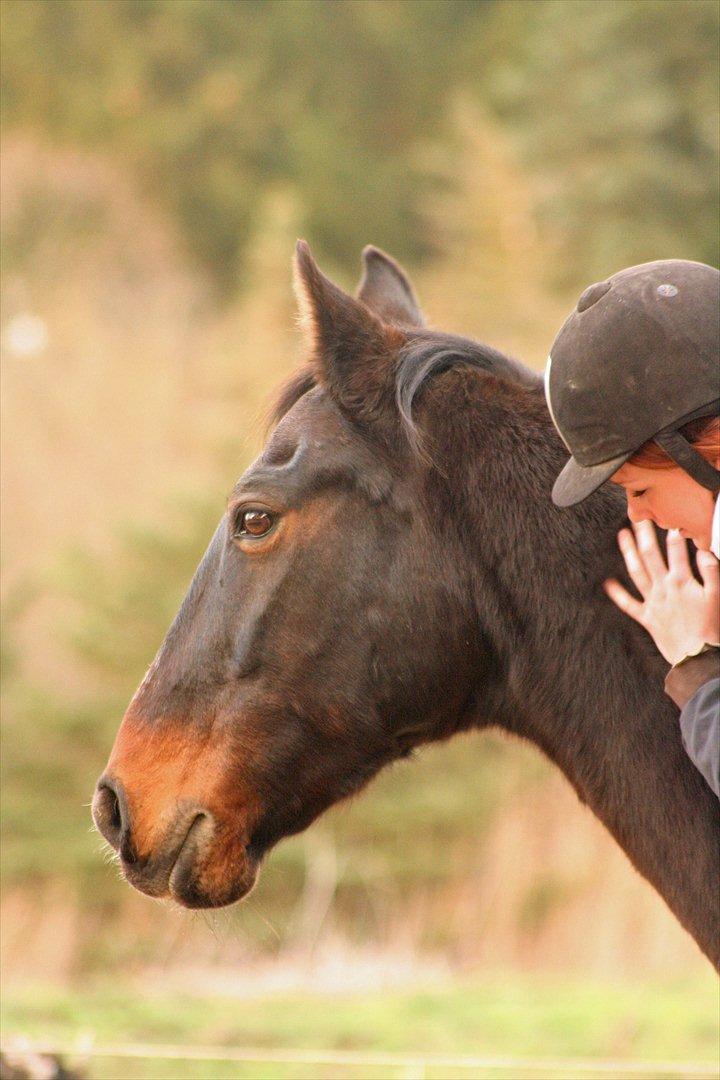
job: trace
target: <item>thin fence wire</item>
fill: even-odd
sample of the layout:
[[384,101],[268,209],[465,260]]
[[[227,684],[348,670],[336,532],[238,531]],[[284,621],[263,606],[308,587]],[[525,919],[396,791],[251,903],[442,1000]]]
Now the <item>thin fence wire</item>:
[[150,1044],[79,1044],[5,1039],[0,1044],[0,1050],[9,1055],[20,1053],[57,1056],[66,1059],[116,1058],[121,1059],[157,1059],[198,1062],[265,1064],[391,1069],[409,1080],[423,1080],[430,1069],[469,1071],[479,1076],[484,1072],[506,1072],[510,1078],[531,1077],[535,1074],[551,1074],[575,1078],[581,1076],[650,1077],[657,1080],[718,1080],[718,1066],[707,1063],[668,1061],[653,1062],[624,1060],[572,1059],[547,1059],[516,1057],[486,1057],[466,1055],[411,1054],[364,1051],[344,1051],[273,1049],[253,1047],[217,1047]]

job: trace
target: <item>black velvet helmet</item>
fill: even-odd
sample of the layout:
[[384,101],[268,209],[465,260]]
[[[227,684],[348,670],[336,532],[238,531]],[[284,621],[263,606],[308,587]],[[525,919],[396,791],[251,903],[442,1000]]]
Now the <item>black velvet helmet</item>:
[[704,264],[681,260],[663,260],[630,267],[585,290],[552,344],[545,375],[545,391],[552,419],[572,456],[553,485],[553,503],[564,508],[581,501],[611,477],[647,440],[654,439],[682,469],[715,494],[720,490],[720,473],[687,442],[677,429],[691,420],[720,413],[720,271]]

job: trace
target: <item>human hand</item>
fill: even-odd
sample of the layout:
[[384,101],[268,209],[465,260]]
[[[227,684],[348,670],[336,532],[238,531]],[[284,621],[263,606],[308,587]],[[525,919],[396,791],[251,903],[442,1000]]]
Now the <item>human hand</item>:
[[687,656],[696,654],[705,643],[716,644],[720,643],[720,564],[712,553],[698,549],[696,561],[702,584],[693,575],[689,560],[686,541],[676,529],[667,533],[667,567],[660,548],[654,526],[649,520],[635,524],[635,535],[627,528],[618,533],[618,543],[631,579],[643,599],[636,599],[615,579],[604,582],[604,590],[617,607],[643,626],[651,635],[658,649],[669,663],[674,665]]

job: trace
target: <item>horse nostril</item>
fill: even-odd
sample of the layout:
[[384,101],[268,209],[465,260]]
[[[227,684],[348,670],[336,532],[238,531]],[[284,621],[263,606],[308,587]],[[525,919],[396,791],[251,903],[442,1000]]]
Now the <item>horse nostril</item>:
[[98,783],[92,805],[92,814],[94,822],[99,831],[115,850],[128,847],[129,825],[127,810],[123,793],[119,784],[104,776]]
[[113,830],[119,832],[122,824],[119,801],[115,792],[107,789],[110,797],[108,803],[110,825]]

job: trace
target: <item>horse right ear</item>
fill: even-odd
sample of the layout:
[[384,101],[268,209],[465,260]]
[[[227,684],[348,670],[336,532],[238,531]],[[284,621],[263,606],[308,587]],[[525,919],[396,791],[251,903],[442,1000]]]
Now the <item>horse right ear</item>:
[[399,328],[387,324],[361,300],[351,297],[327,278],[318,268],[306,242],[297,241],[295,264],[295,286],[301,312],[301,319],[308,337],[318,382],[325,386],[345,411],[369,421],[390,410],[394,411],[394,357],[407,338]]
[[386,321],[394,325],[421,328],[425,326],[425,320],[410,280],[397,262],[379,248],[369,245],[363,249],[363,275],[357,290],[358,298]]

